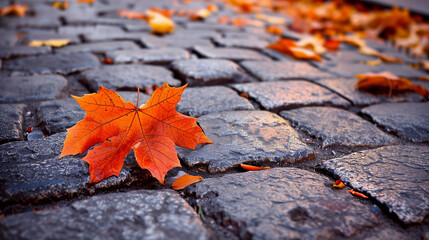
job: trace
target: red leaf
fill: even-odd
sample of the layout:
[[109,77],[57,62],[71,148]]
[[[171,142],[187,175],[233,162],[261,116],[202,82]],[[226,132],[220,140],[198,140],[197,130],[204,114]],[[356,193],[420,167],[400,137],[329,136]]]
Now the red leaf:
[[270,169],[270,167],[260,167],[244,164],[240,164],[240,166],[244,169],[248,171],[254,171],[266,169]]
[[96,144],[93,149],[89,150],[87,156],[82,159],[90,164],[89,168],[91,183],[98,182],[113,175],[118,176],[123,164],[125,156],[133,149],[139,166],[149,170],[153,176],[163,183],[167,171],[180,165],[174,145],[194,149],[200,143],[211,143],[196,123],[197,119],[186,116],[176,112],[175,107],[180,100],[182,93],[186,87],[172,88],[166,83],[161,87],[156,89],[149,100],[141,107],[137,107],[130,102],[125,102],[115,91],[107,89],[101,86],[98,93],[88,94],[82,97],[74,97],[86,112],[85,118],[69,129],[60,158],[67,155],[83,153]]
[[361,193],[351,190],[346,190],[353,195],[358,196],[364,198],[369,198],[367,196]]
[[200,176],[194,176],[187,174],[186,174],[176,179],[172,184],[172,189],[175,190],[179,190],[183,189],[192,184],[201,181],[203,178]]

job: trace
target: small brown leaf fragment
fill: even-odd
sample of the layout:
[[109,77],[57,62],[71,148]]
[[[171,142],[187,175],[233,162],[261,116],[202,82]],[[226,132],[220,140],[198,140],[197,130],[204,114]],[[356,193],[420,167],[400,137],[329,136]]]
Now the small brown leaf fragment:
[[172,184],[172,189],[175,190],[180,190],[185,188],[190,185],[194,183],[199,182],[203,179],[201,176],[195,176],[187,174],[186,174],[176,179]]
[[419,77],[419,80],[424,81],[429,81],[429,76],[423,76]]
[[367,196],[361,193],[351,190],[347,190],[350,194],[364,198],[369,198]]
[[113,64],[113,61],[111,59],[107,58],[104,58],[102,59],[103,63],[108,64]]
[[259,167],[251,165],[244,164],[240,164],[240,166],[244,169],[248,171],[256,171],[266,169],[270,169],[270,167]]
[[345,184],[340,180],[336,180],[333,185],[333,187],[338,188],[344,188],[345,186]]
[[77,0],[78,3],[83,3],[94,4],[94,0]]
[[118,10],[117,13],[117,15],[123,18],[131,19],[144,20],[147,18],[142,13],[138,12],[136,12],[128,10]]
[[217,23],[224,24],[229,23],[230,19],[228,16],[222,16],[217,19]]
[[337,40],[329,39],[324,42],[323,46],[329,50],[334,51],[338,50],[340,45],[341,41]]

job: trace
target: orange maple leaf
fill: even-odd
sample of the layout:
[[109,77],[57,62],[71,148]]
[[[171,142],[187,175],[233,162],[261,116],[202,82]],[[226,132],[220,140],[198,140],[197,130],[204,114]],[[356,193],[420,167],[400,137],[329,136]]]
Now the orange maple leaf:
[[426,89],[419,85],[415,85],[409,80],[405,78],[400,78],[389,72],[383,72],[379,73],[371,73],[359,74],[355,76],[359,80],[356,84],[356,88],[362,91],[379,90],[383,91],[388,90],[389,92],[389,96],[391,96],[393,91],[413,91],[424,96],[428,98],[429,94]]
[[176,104],[180,101],[182,93],[186,87],[172,88],[166,83],[161,87],[156,89],[149,100],[143,105],[137,108],[132,102],[125,102],[115,91],[106,89],[102,85],[98,92],[93,94],[87,94],[82,97],[73,96],[86,112],[85,118],[69,129],[60,158],[67,155],[83,153],[95,145],[82,160],[89,162],[90,183],[98,182],[113,175],[118,176],[122,167],[126,155],[133,150],[139,166],[150,171],[152,175],[163,184],[165,175],[169,169],[181,166],[175,149],[175,145],[182,147],[193,149],[200,143],[212,143],[197,124],[197,119],[178,113],[175,109]]

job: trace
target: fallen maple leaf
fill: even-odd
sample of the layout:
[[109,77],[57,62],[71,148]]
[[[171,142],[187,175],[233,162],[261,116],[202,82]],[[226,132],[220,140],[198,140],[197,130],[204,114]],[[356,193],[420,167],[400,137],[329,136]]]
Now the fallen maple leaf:
[[368,198],[369,197],[361,193],[351,190],[347,190],[350,194],[364,198]]
[[107,58],[104,58],[103,57],[102,62],[108,64],[113,64],[113,61],[111,59]]
[[265,21],[271,24],[284,25],[286,21],[286,19],[282,17],[278,17],[272,16],[267,15],[258,13],[255,16],[257,19]]
[[244,169],[248,171],[254,171],[266,169],[270,169],[270,167],[259,167],[251,165],[244,164],[240,164],[240,166]]
[[27,5],[19,4],[14,4],[0,8],[0,16],[11,15],[22,17],[24,17],[27,11],[28,11],[28,7]]
[[146,12],[148,24],[152,27],[152,32],[160,34],[171,33],[174,31],[174,26],[175,28],[174,22],[170,19],[166,17],[162,14],[154,11],[148,10]]
[[360,74],[356,75],[356,78],[360,79],[356,84],[356,88],[363,91],[378,90],[384,91],[389,90],[389,95],[390,97],[393,91],[413,91],[422,95],[429,98],[429,94],[426,89],[418,85],[413,85],[412,82],[405,78],[400,78],[389,72],[383,72],[379,73],[370,73]]
[[335,51],[339,49],[341,41],[332,39],[327,39],[329,40],[326,40],[323,44],[324,47],[330,50]]
[[51,39],[47,40],[41,40],[43,41],[35,40],[31,41],[28,45],[28,46],[33,47],[48,46],[57,47],[61,47],[68,44],[71,41],[68,39]]
[[187,174],[184,175],[176,179],[172,184],[172,189],[175,190],[180,190],[185,188],[190,185],[194,183],[199,182],[203,179],[201,176],[194,176]]
[[186,87],[172,88],[166,83],[161,87],[156,89],[149,100],[143,105],[137,108],[132,102],[125,102],[115,91],[107,89],[101,86],[98,92],[93,94],[87,94],[82,97],[73,97],[86,112],[85,118],[69,129],[60,158],[69,155],[83,153],[95,145],[82,160],[89,162],[90,183],[98,182],[113,175],[118,176],[120,172],[126,155],[133,149],[139,166],[150,171],[153,177],[163,184],[165,175],[169,169],[180,166],[175,148],[175,144],[181,147],[193,149],[199,144],[206,143],[212,143],[204,134],[201,129],[196,123],[197,119],[177,113],[174,106],[180,101],[182,93]]

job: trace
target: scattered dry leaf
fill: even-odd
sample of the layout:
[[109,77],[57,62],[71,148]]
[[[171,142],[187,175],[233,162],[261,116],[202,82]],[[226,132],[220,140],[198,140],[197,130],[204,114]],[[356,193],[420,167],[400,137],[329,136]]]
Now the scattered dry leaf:
[[276,26],[270,26],[266,28],[266,30],[267,32],[275,35],[280,35],[278,36],[282,35],[282,29],[280,27]]
[[230,22],[230,18],[226,16],[222,16],[217,19],[217,23],[224,24],[228,23]]
[[345,186],[345,184],[340,180],[336,180],[333,185],[333,187],[338,188],[344,188]]
[[173,21],[160,13],[149,10],[146,11],[146,12],[148,24],[152,27],[152,32],[154,33],[161,34],[172,33],[174,30],[175,26]]
[[98,182],[113,175],[118,176],[122,168],[125,156],[132,150],[140,167],[149,170],[156,179],[163,184],[166,173],[172,168],[180,166],[180,162],[177,156],[175,145],[182,147],[193,149],[199,144],[206,143],[211,143],[197,124],[197,119],[179,113],[175,110],[176,104],[181,100],[181,95],[187,86],[172,88],[166,83],[161,87],[156,89],[149,100],[141,107],[136,107],[133,103],[124,101],[115,91],[107,89],[101,86],[97,93],[87,94],[82,97],[73,97],[86,112],[86,117],[71,128],[67,129],[68,132],[60,158],[68,155],[81,154],[94,146],[82,160],[89,162],[90,183]]
[[53,3],[52,6],[53,7],[61,10],[65,10],[67,9],[69,5],[68,1],[62,2],[57,1]]
[[429,81],[429,76],[423,76],[419,77],[419,80],[425,81]]
[[31,126],[27,128],[27,132],[29,133],[33,131],[32,130],[33,128]]
[[382,72],[380,73],[370,73],[360,74],[356,75],[356,78],[360,79],[356,84],[356,89],[363,91],[380,91],[384,92],[388,91],[388,96],[391,96],[393,91],[413,91],[422,95],[429,98],[429,95],[425,88],[418,85],[413,85],[412,82],[405,78],[400,78],[396,76],[389,72]]
[[244,169],[248,171],[257,171],[259,170],[270,169],[270,167],[261,167],[250,165],[244,164],[240,164],[240,166]]
[[15,16],[24,17],[29,8],[28,7],[27,5],[19,4],[14,4],[0,8],[0,16],[11,15]]
[[369,198],[367,196],[361,193],[351,190],[346,190],[353,195],[358,196],[364,198]]
[[326,40],[323,44],[324,47],[330,50],[335,51],[339,49],[341,42],[342,41],[331,39],[327,39],[329,40]]
[[94,4],[94,0],[77,0],[78,3],[85,3]]
[[57,47],[61,47],[66,45],[71,41],[68,39],[50,39],[48,40],[41,40],[43,41],[34,40],[29,43],[28,46],[33,47],[48,46]]
[[275,50],[285,54],[299,59],[310,60],[322,61],[322,59],[319,55],[312,51],[308,49],[300,47],[297,47],[296,42],[292,40],[288,39],[280,39],[280,40],[267,46],[267,48]]
[[370,60],[366,61],[366,64],[370,66],[376,66],[380,64],[382,64],[382,60],[381,59],[378,59],[374,60]]
[[326,51],[325,47],[323,45],[323,39],[318,37],[307,37],[300,39],[297,43],[296,41],[296,46],[304,48],[308,48],[308,49],[312,50],[318,54],[324,54]]
[[187,174],[186,174],[176,179],[172,184],[172,189],[175,190],[180,190],[185,188],[190,185],[194,183],[199,182],[203,179],[201,176],[194,176]]
[[247,23],[244,19],[238,18],[234,18],[233,20],[232,18],[231,24],[238,27],[246,26],[247,24]]

